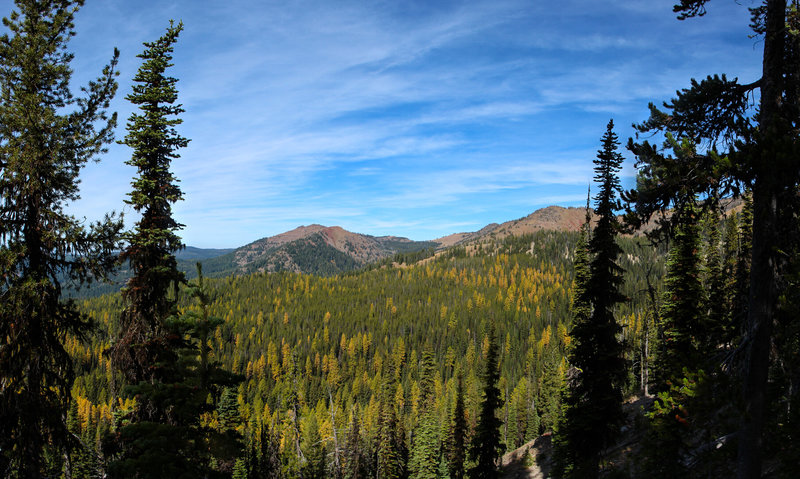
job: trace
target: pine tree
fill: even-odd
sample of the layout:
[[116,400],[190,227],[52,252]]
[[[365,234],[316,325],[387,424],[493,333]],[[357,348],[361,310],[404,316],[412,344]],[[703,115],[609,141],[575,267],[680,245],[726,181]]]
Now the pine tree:
[[174,253],[184,247],[176,232],[182,227],[172,216],[172,204],[182,199],[183,195],[169,167],[173,159],[179,158],[177,150],[186,146],[189,140],[179,135],[175,127],[183,122],[176,116],[184,111],[180,104],[175,104],[177,98],[176,79],[165,75],[166,69],[171,66],[173,46],[183,26],[171,24],[165,34],[155,42],[145,42],[146,50],[138,56],[144,61],[134,78],[133,92],[125,98],[140,109],[142,113],[133,113],[127,124],[128,134],[122,143],[133,149],[132,158],[125,163],[137,168],[137,176],[132,183],[133,189],[126,202],[142,215],[133,232],[127,235],[128,244],[121,255],[121,259],[128,262],[133,273],[122,293],[126,305],[121,318],[121,336],[111,350],[112,362],[130,384],[153,379],[159,368],[152,367],[162,361],[163,345],[167,318],[174,313],[175,298],[169,291],[184,280],[184,276],[178,269]]
[[[707,196],[711,205],[725,193],[739,193],[742,186],[751,187],[753,202],[753,230],[746,319],[744,320],[743,407],[739,431],[737,477],[741,479],[760,477],[763,461],[766,414],[770,400],[767,396],[771,358],[773,329],[788,259],[783,254],[800,233],[787,228],[799,210],[795,200],[800,181],[799,130],[797,119],[800,111],[800,78],[796,74],[800,59],[800,51],[796,39],[800,24],[796,3],[783,0],[765,0],[751,10],[751,27],[756,35],[763,38],[762,76],[749,84],[742,84],[723,75],[710,76],[699,82],[692,79],[690,88],[679,91],[676,98],[664,105],[669,112],[662,111],[650,104],[651,117],[637,128],[644,133],[668,133],[680,140],[687,138],[695,143],[707,145],[706,151],[680,160],[668,154],[669,146],[660,148],[647,142],[629,142],[629,149],[636,154],[640,168],[637,188],[629,197],[636,202],[637,221],[647,220],[655,211],[666,209],[680,193]],[[674,9],[681,20],[704,15],[706,0],[682,0]],[[752,108],[752,97],[759,98],[758,108]]]
[[283,477],[280,456],[279,443],[280,439],[275,432],[265,425],[261,425],[258,439],[259,448],[256,454],[257,458],[255,466],[251,475],[251,479],[279,479]]
[[435,366],[433,353],[429,345],[423,350],[420,372],[420,388],[419,411],[420,421],[415,429],[409,462],[409,470],[413,479],[431,478],[436,479],[438,471],[441,448],[439,433],[441,428],[434,406],[434,398]]
[[368,477],[367,466],[367,461],[364,455],[358,415],[358,409],[354,407],[348,429],[343,457],[343,475],[344,479],[365,479]]
[[196,363],[195,322],[189,318],[181,318],[176,311],[177,291],[185,276],[178,270],[174,252],[183,247],[176,231],[182,227],[172,216],[172,205],[183,197],[170,168],[171,161],[179,157],[177,150],[189,144],[174,128],[182,122],[176,116],[184,111],[177,101],[176,79],[164,75],[171,62],[173,47],[183,26],[171,23],[167,32],[155,42],[145,44],[146,50],[138,56],[145,60],[134,78],[133,92],[125,98],[140,108],[141,113],[132,113],[127,125],[128,133],[123,143],[134,150],[129,164],[138,168],[128,202],[142,217],[127,236],[127,244],[120,257],[128,261],[133,273],[122,293],[126,308],[122,311],[120,337],[110,350],[110,359],[127,383],[120,395],[136,398],[137,407],[127,415],[113,439],[107,442],[108,452],[116,456],[107,470],[112,477],[197,477],[209,474],[217,463],[233,468],[237,453],[227,450],[219,460],[212,463],[208,440],[210,432],[199,427],[199,415],[214,407],[206,402],[209,390],[199,387],[202,382]]
[[724,273],[725,263],[723,256],[723,252],[721,236],[722,235],[719,211],[713,210],[707,215],[705,223],[708,234],[708,238],[705,249],[704,269],[705,275],[704,282],[707,286],[708,291],[705,309],[709,330],[705,332],[705,337],[712,342],[701,345],[701,350],[708,351],[714,348],[716,344],[730,344],[729,338],[731,334],[730,326],[732,322],[730,312],[728,278]]
[[668,256],[664,298],[660,314],[659,335],[661,339],[658,357],[655,366],[656,379],[654,387],[657,396],[653,410],[649,413],[650,423],[644,449],[645,469],[656,478],[681,477],[689,472],[685,466],[684,457],[690,448],[689,436],[698,432],[691,429],[692,416],[701,415],[690,401],[698,385],[699,376],[708,354],[703,348],[709,325],[705,313],[706,299],[702,282],[702,267],[700,255],[700,240],[699,213],[692,198],[683,202],[675,213],[678,218],[672,245]]
[[308,479],[323,479],[327,477],[326,470],[326,458],[327,454],[325,445],[321,437],[317,420],[316,415],[312,413],[306,422],[306,428],[304,428],[304,453],[306,461],[302,469],[302,477]]
[[680,216],[667,264],[667,275],[665,281],[665,295],[660,316],[660,334],[662,338],[659,357],[656,363],[656,392],[669,390],[667,383],[678,381],[683,377],[683,369],[687,364],[692,368],[702,367],[706,353],[702,348],[708,325],[702,307],[706,302],[704,286],[701,281],[700,234],[698,212],[691,200],[680,207],[676,214]]
[[748,191],[743,196],[743,205],[738,222],[738,245],[733,272],[732,312],[734,325],[737,329],[742,329],[748,315],[749,299],[749,287],[751,268],[751,260],[753,241],[753,211],[752,196]]
[[466,444],[467,426],[465,413],[463,376],[458,374],[455,403],[452,415],[450,437],[447,456],[450,479],[463,479],[464,475],[464,467],[466,456]]
[[495,478],[499,477],[498,464],[498,459],[503,450],[500,432],[502,422],[497,416],[497,411],[503,404],[497,384],[500,378],[499,365],[499,355],[494,323],[490,323],[489,334],[489,347],[487,352],[485,368],[483,372],[484,391],[476,428],[470,447],[470,459],[476,464],[467,472],[470,478],[481,479]]
[[394,400],[395,373],[390,366],[385,373],[382,395],[377,452],[377,472],[379,477],[389,479],[398,479],[404,477],[406,467],[404,434],[402,432],[402,426],[395,411]]
[[224,388],[217,408],[220,427],[223,429],[234,429],[239,425],[241,421],[237,395],[235,391],[229,387]]
[[0,273],[3,295],[0,312],[0,475],[7,477],[39,477],[45,473],[44,449],[52,448],[51,456],[59,457],[74,444],[65,423],[74,376],[72,361],[63,345],[67,334],[83,337],[90,323],[73,302],[61,299],[63,278],[79,285],[93,278],[103,278],[111,270],[120,222],[111,217],[86,229],[82,221],[63,211],[68,202],[78,199],[78,176],[85,163],[104,152],[104,145],[112,141],[117,118],[106,111],[117,89],[116,76],[117,51],[97,79],[86,86],[81,97],[72,96],[70,84],[72,54],[66,50],[68,41],[74,34],[74,15],[84,2],[16,0],[16,11],[3,21],[7,30],[0,38],[0,240]]
[[210,379],[220,380],[222,378],[209,378],[218,369],[215,364],[209,364],[210,349],[208,345],[208,341],[211,335],[224,322],[220,317],[211,316],[209,311],[211,298],[205,284],[202,268],[202,264],[199,261],[196,265],[197,276],[196,280],[190,283],[189,288],[190,295],[198,301],[200,309],[199,314],[193,311],[189,311],[183,315],[183,320],[191,323],[192,336],[196,339],[200,357],[199,373],[201,389],[208,387]]
[[[619,207],[617,196],[620,186],[617,174],[624,158],[616,151],[619,143],[613,131],[613,121],[609,121],[595,164],[595,181],[600,184],[595,200],[595,212],[598,219],[588,246],[590,258],[588,278],[581,276],[580,285],[585,284],[585,299],[581,299],[581,287],[576,288],[578,305],[572,335],[574,345],[570,353],[570,362],[577,372],[565,399],[565,416],[559,431],[557,454],[559,461],[556,468],[565,477],[587,478],[598,477],[599,463],[602,451],[612,444],[622,422],[622,389],[626,375],[622,345],[617,337],[621,330],[614,315],[615,306],[626,299],[620,292],[622,281],[622,270],[616,262],[621,250],[616,241],[620,228],[615,212]],[[586,305],[591,305],[591,314],[586,316]],[[582,255],[577,260],[584,261]],[[578,270],[582,276],[586,272]]]

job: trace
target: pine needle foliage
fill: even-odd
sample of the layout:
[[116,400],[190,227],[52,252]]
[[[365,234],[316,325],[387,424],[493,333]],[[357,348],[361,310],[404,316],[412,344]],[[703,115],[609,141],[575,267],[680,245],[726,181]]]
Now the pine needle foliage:
[[451,428],[447,452],[448,468],[449,475],[451,479],[463,479],[464,475],[464,468],[466,457],[466,446],[467,424],[465,414],[464,393],[463,376],[459,375],[457,381],[455,403],[452,415]]
[[475,432],[470,445],[470,458],[475,464],[468,472],[469,478],[482,479],[495,478],[499,477],[498,464],[498,459],[504,449],[501,438],[500,429],[503,423],[497,416],[497,411],[504,404],[497,385],[500,377],[499,368],[499,353],[494,323],[492,322],[489,329],[488,338],[489,347],[482,377],[484,385],[483,396]]
[[126,163],[137,168],[137,174],[132,183],[133,188],[126,202],[141,214],[141,218],[126,238],[128,244],[121,256],[121,261],[128,261],[133,274],[122,293],[126,306],[122,314],[120,338],[111,350],[112,361],[128,383],[133,384],[146,380],[153,380],[157,370],[152,367],[159,362],[158,354],[162,349],[165,321],[173,312],[175,297],[169,291],[185,279],[179,270],[173,253],[184,247],[176,232],[182,227],[172,216],[172,204],[182,199],[183,195],[170,168],[171,161],[179,157],[177,150],[188,145],[188,140],[179,135],[175,129],[182,121],[177,115],[184,111],[180,104],[175,104],[177,98],[176,79],[165,75],[167,68],[171,66],[173,47],[183,26],[171,24],[165,34],[155,42],[145,42],[146,50],[138,56],[144,61],[134,78],[133,92],[125,98],[139,107],[140,112],[131,114],[127,124],[128,133],[122,143],[133,149],[132,157]]
[[[623,347],[618,337],[621,329],[615,317],[615,307],[626,299],[621,292],[623,271],[617,261],[622,251],[616,239],[621,228],[615,213],[619,208],[618,196],[620,189],[618,175],[623,159],[617,150],[619,142],[613,130],[613,121],[609,121],[595,164],[595,181],[600,185],[595,200],[595,212],[598,219],[588,246],[589,260],[589,274],[586,278],[584,269],[581,274],[581,283],[585,282],[585,292],[579,287],[578,306],[572,332],[574,346],[570,352],[570,363],[577,370],[565,399],[565,416],[558,433],[558,455],[560,462],[556,468],[563,477],[590,478],[598,476],[601,454],[615,439],[622,421],[622,391],[627,373],[623,356]],[[591,304],[591,313],[587,318],[585,307]],[[578,261],[586,261],[579,251]]]
[[74,303],[61,298],[64,277],[77,286],[94,278],[104,278],[112,267],[121,222],[112,216],[87,228],[83,222],[63,211],[67,203],[78,199],[78,175],[87,161],[97,158],[112,139],[117,116],[106,112],[117,88],[117,51],[97,79],[88,83],[79,98],[72,95],[70,86],[73,55],[66,50],[69,38],[74,35],[74,16],[83,1],[47,1],[17,0],[15,11],[2,21],[7,31],[0,38],[0,279],[0,477],[39,477],[44,474],[45,450],[50,446],[55,458],[74,444],[65,423],[74,376],[72,361],[64,346],[67,334],[82,338],[87,332],[90,324]]
[[683,375],[683,370],[686,365],[702,366],[704,360],[703,341],[708,327],[707,319],[700,307],[706,303],[704,287],[701,281],[702,271],[700,253],[700,244],[699,213],[692,203],[687,203],[676,213],[682,217],[678,224],[667,264],[668,271],[665,281],[665,295],[660,316],[661,320],[660,328],[662,340],[660,354],[656,363],[656,391],[660,392],[669,389],[667,382],[679,380]]
[[[105,453],[113,458],[108,469],[110,477],[216,477],[220,465],[234,469],[239,437],[230,428],[233,417],[226,418],[223,430],[217,433],[199,424],[199,415],[214,409],[207,401],[210,371],[203,345],[195,346],[196,341],[207,339],[210,320],[205,309],[202,271],[198,268],[198,283],[193,289],[194,296],[199,297],[203,314],[198,317],[178,315],[176,306],[178,285],[184,281],[184,275],[178,271],[174,253],[183,246],[176,232],[181,227],[172,216],[172,205],[183,197],[170,168],[171,161],[178,158],[177,150],[189,142],[174,130],[181,120],[175,116],[184,111],[177,101],[176,79],[164,75],[170,64],[173,47],[183,26],[171,22],[167,32],[155,42],[145,43],[146,50],[139,56],[143,63],[134,79],[133,92],[125,98],[138,107],[141,112],[132,114],[127,124],[128,134],[123,142],[134,150],[129,164],[138,168],[128,202],[141,216],[133,231],[127,234],[127,245],[120,258],[129,261],[133,274],[121,294],[125,306],[121,315],[120,339],[110,348],[110,358],[126,383],[121,392],[122,398],[136,398],[135,409],[119,412],[117,430],[105,443]],[[197,364],[198,352],[202,357],[201,365]]]

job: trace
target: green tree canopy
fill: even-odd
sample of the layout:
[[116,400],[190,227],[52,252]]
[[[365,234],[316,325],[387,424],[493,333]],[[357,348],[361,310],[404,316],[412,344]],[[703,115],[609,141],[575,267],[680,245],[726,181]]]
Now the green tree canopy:
[[65,420],[74,375],[71,359],[63,346],[67,333],[82,336],[90,325],[72,302],[61,300],[63,278],[79,284],[93,277],[103,278],[113,265],[117,235],[122,223],[111,217],[86,229],[82,221],[64,212],[65,204],[78,198],[78,175],[86,162],[104,152],[104,145],[112,141],[117,116],[106,111],[116,91],[117,51],[96,81],[90,81],[79,98],[70,89],[72,54],[67,51],[67,42],[74,33],[74,15],[83,2],[17,0],[16,9],[3,22],[8,31],[0,37],[0,271],[2,298],[0,305],[0,476],[39,477],[43,474],[43,449],[49,444],[55,448],[57,457],[70,441]]

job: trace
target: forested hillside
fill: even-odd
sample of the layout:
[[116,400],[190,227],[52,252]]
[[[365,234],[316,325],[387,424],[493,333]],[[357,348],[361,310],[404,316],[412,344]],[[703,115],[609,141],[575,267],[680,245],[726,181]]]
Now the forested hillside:
[[[433,249],[440,246],[436,241],[414,241],[393,236],[377,237],[348,232],[339,227],[325,227],[318,225],[305,226],[273,237],[264,238],[238,248],[224,249],[205,249],[190,247],[176,252],[177,268],[190,279],[196,277],[195,262],[203,261],[205,274],[210,277],[219,277],[244,274],[258,271],[269,272],[287,271],[326,276],[360,269],[382,259],[390,258],[398,254],[415,253]],[[81,298],[92,297],[119,291],[131,276],[130,266],[123,263],[110,278],[79,287],[75,286],[70,292],[71,296]]]
[[[126,101],[132,106],[120,144],[128,149],[132,178],[123,204],[134,213],[131,225],[114,213],[93,224],[67,212],[79,196],[80,172],[115,140],[117,114],[108,110],[116,93],[120,53],[115,49],[93,81],[71,89],[73,55],[67,49],[82,0],[16,0],[0,41],[0,475],[14,479],[62,478],[408,479],[501,477],[500,455],[536,440],[553,443],[545,458],[523,455],[563,479],[634,477],[795,477],[800,459],[800,135],[800,3],[766,0],[749,9],[751,31],[764,42],[761,77],[745,85],[719,74],[693,81],[638,124],[626,147],[636,158],[635,187],[622,188],[623,155],[613,119],[608,121],[593,162],[593,185],[584,208],[547,207],[520,219],[427,242],[350,233],[341,228],[313,225],[257,241],[232,251],[192,249],[181,263],[182,229],[174,210],[185,194],[172,166],[191,142],[179,132],[185,112],[171,68],[183,22],[170,21],[161,36],[144,44]],[[79,300],[71,296],[78,287],[116,277],[125,287],[101,296]],[[705,16],[707,0],[683,0],[672,9],[680,21]],[[367,167],[352,176],[372,174]]]
[[[280,460],[288,478],[300,474],[301,456],[325,453],[327,469],[338,443],[339,455],[360,455],[366,471],[375,471],[374,454],[379,442],[380,409],[387,401],[395,408],[406,447],[411,447],[412,433],[418,425],[420,387],[427,380],[434,386],[437,450],[449,434],[458,376],[463,377],[469,441],[482,395],[480,376],[488,346],[488,325],[495,323],[500,347],[500,390],[505,405],[502,411],[504,444],[510,450],[553,428],[560,411],[559,393],[567,373],[565,350],[569,343],[576,232],[541,231],[535,234],[509,237],[499,243],[485,242],[473,256],[458,248],[440,255],[435,260],[325,278],[294,273],[254,274],[205,281],[211,297],[208,314],[224,319],[210,340],[213,361],[243,377],[243,382],[233,389],[237,407],[227,411],[220,410],[224,390],[217,391],[213,400],[219,407],[201,419],[208,427],[236,429],[247,443],[261,449],[261,430],[269,430],[279,444]],[[70,349],[82,373],[75,382],[76,422],[87,443],[98,446],[112,423],[109,361],[103,355],[116,328],[121,307],[119,294],[86,301],[83,306],[100,327],[89,346],[70,340]],[[663,251],[648,245],[643,238],[624,239],[627,294],[632,300],[621,312],[627,341],[631,393],[640,390],[642,335],[651,319],[648,287],[659,289],[664,270]],[[200,308],[185,292],[180,295],[179,310],[185,312]],[[431,377],[423,377],[423,355],[428,350],[432,356]],[[357,422],[361,437],[357,446],[345,442]],[[392,383],[391,398],[383,397],[386,382]]]

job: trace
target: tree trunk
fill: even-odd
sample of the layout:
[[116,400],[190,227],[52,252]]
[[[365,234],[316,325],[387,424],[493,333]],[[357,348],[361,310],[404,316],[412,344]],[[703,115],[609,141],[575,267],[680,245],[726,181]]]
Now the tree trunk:
[[781,169],[775,163],[776,144],[782,136],[783,124],[781,108],[783,85],[783,72],[786,0],[767,0],[759,121],[761,158],[753,159],[756,177],[753,187],[753,238],[747,322],[745,326],[745,344],[747,348],[745,359],[745,375],[743,384],[744,412],[739,432],[739,442],[737,479],[759,478],[761,474],[763,435],[772,325],[777,302],[779,273],[777,252],[779,238],[778,197],[781,190]]
[[744,412],[739,433],[738,470],[737,479],[759,478],[761,474],[761,462],[762,436],[766,403],[766,392],[773,318],[777,296],[777,277],[778,273],[773,248],[775,238],[776,218],[776,197],[758,188],[753,191],[754,211],[754,220],[753,253],[750,282],[749,305],[745,337],[747,344],[744,384]]

